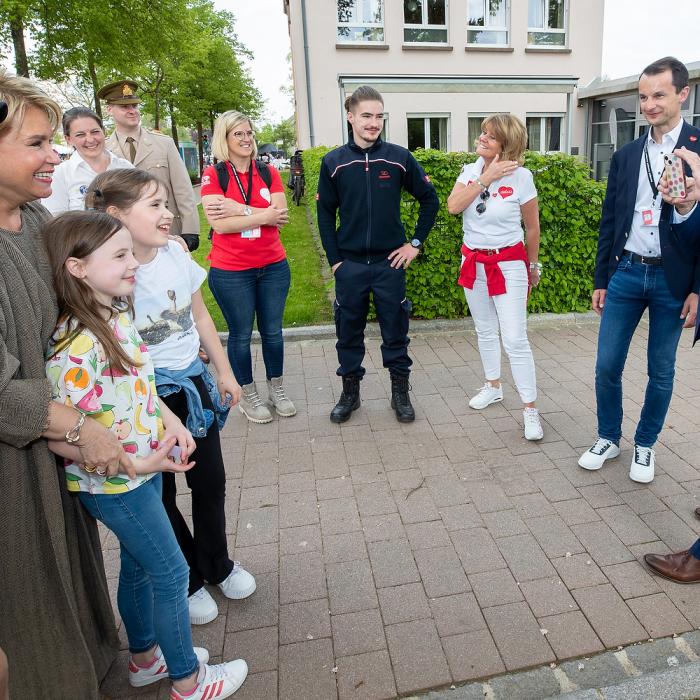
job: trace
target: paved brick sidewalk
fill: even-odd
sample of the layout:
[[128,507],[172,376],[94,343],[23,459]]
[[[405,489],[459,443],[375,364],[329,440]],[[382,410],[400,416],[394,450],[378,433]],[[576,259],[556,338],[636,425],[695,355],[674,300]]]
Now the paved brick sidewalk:
[[[327,417],[340,391],[333,340],[297,341],[286,345],[286,386],[298,409],[298,416],[264,425],[248,424],[237,411],[228,421],[223,440],[228,473],[227,502],[231,552],[257,576],[258,590],[249,600],[229,603],[214,589],[221,615],[212,624],[194,628],[195,642],[207,647],[214,659],[243,656],[252,672],[236,698],[302,700],[392,697],[597,652],[652,637],[663,637],[700,627],[700,586],[680,586],[649,575],[639,561],[646,551],[666,552],[687,547],[700,534],[700,523],[692,516],[700,495],[698,404],[700,400],[700,354],[691,352],[689,332],[682,336],[674,398],[665,430],[657,447],[657,477],[649,487],[629,481],[630,443],[624,441],[621,457],[597,473],[584,472],[575,460],[595,435],[593,372],[597,326],[589,324],[532,329],[545,436],[537,445],[523,439],[521,407],[504,363],[505,401],[478,413],[468,408],[468,399],[483,382],[474,331],[418,336],[411,343],[413,399],[418,419],[406,427],[398,424],[388,406],[389,385],[376,338],[370,341],[360,410],[343,426],[332,425]],[[643,396],[646,365],[642,326],[631,348],[626,373],[624,435],[631,439]],[[167,698],[167,687],[128,689],[124,651],[102,687],[109,697]],[[114,537],[105,536],[105,560],[112,591],[116,588],[119,558]],[[257,369],[263,369],[258,346]]]

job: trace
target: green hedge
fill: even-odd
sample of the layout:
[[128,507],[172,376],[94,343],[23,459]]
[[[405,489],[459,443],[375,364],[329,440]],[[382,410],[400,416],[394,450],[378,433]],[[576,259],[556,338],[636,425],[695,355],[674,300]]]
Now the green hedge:
[[[544,267],[541,283],[529,296],[529,311],[562,313],[589,309],[600,214],[606,184],[591,180],[587,166],[574,157],[563,154],[544,155],[528,151],[525,156],[525,166],[532,171],[538,193],[541,230],[540,260]],[[475,153],[446,153],[435,150],[419,150],[413,153],[433,182],[441,203],[436,223],[424,247],[424,251],[407,270],[407,293],[413,304],[413,316],[421,318],[456,318],[466,314],[466,305],[463,290],[457,283],[462,235],[462,217],[448,214],[446,202],[463,165],[477,159]],[[329,147],[317,147],[303,152],[307,203],[315,219],[316,213],[315,199],[321,160]],[[418,213],[418,203],[405,192],[402,204],[402,219],[409,234],[413,231]]]

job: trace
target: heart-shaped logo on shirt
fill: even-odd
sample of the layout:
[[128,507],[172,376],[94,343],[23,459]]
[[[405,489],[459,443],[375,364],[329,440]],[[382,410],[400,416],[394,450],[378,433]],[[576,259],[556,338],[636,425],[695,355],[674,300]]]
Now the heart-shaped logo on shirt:
[[513,193],[513,188],[508,186],[503,186],[499,187],[498,192],[502,198],[506,198],[512,195]]

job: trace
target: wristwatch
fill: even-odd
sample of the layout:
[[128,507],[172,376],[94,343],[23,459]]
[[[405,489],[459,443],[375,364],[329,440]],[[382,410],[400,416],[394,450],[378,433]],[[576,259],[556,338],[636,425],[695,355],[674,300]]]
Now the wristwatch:
[[415,238],[414,238],[410,240],[410,245],[414,248],[421,250],[423,246],[423,244],[419,239]]
[[244,206],[243,213],[244,216],[249,216],[253,214],[251,207],[247,206]]

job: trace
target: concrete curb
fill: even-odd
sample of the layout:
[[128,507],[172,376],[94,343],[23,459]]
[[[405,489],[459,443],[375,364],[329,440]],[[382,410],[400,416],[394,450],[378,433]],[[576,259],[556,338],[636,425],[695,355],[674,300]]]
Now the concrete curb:
[[486,680],[421,695],[412,695],[409,700],[536,700],[546,698],[564,698],[568,700],[638,700],[642,699],[667,700],[692,700],[700,697],[700,631],[694,631],[682,635],[643,642],[592,656],[499,676]]
[[[471,317],[466,317],[461,319],[411,320],[410,327],[410,336],[415,337],[423,334],[446,333],[455,333],[474,330],[474,325]],[[537,328],[558,327],[572,325],[597,324],[599,319],[598,315],[594,311],[589,312],[557,314],[551,313],[531,314],[528,319],[529,325]],[[283,329],[283,337],[288,341],[323,340],[336,338],[335,325],[319,325],[317,326],[287,327]],[[378,323],[374,322],[369,322],[365,331],[366,337],[379,337],[380,333]],[[226,345],[228,332],[219,332],[222,344]],[[253,332],[253,342],[260,343],[260,337],[258,331]]]

